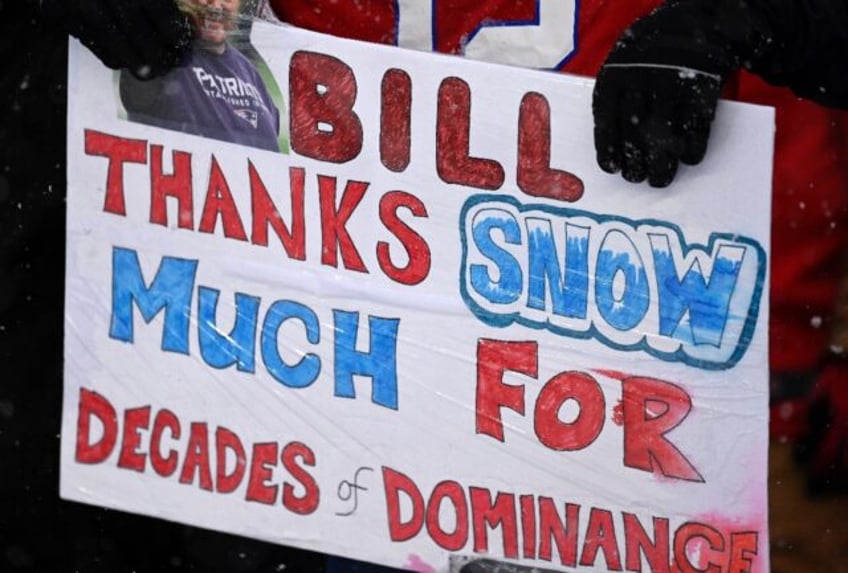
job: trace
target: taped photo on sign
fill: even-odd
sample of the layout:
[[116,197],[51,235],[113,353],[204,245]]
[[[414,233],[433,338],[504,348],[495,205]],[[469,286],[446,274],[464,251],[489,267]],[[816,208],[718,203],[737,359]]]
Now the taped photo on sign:
[[130,121],[271,151],[288,153],[288,143],[283,96],[276,79],[250,40],[253,19],[257,8],[257,0],[226,0],[212,4],[204,0],[181,0],[180,8],[190,16],[194,35],[194,42],[184,62],[161,77],[149,78],[144,76],[145,70],[122,70],[116,73],[119,110],[123,110],[122,117]]

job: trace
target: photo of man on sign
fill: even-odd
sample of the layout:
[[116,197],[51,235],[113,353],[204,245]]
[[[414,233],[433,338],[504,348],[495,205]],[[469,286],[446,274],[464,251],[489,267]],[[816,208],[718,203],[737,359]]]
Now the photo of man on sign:
[[279,152],[280,112],[254,62],[235,46],[233,41],[241,14],[241,0],[184,0],[179,7],[190,16],[195,38],[193,46],[183,64],[162,77],[151,80],[137,77],[139,70],[120,72],[120,97],[129,120],[201,136]]

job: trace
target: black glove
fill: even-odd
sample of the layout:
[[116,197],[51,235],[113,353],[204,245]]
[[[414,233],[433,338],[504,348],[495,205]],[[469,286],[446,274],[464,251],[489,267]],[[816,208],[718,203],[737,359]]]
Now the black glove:
[[192,42],[192,30],[189,17],[179,10],[175,0],[40,0],[40,8],[44,18],[64,28],[67,32],[76,37],[109,67],[115,69],[127,68],[135,75],[141,78],[151,77],[162,74],[180,63]]
[[624,178],[634,183],[647,179],[651,186],[664,187],[671,183],[680,162],[696,165],[705,155],[710,128],[724,80],[747,59],[753,58],[768,40],[769,34],[759,20],[747,18],[744,2],[731,0],[670,0],[651,14],[637,21],[621,36],[598,74],[593,101],[597,161],[603,170],[610,173],[621,171]]

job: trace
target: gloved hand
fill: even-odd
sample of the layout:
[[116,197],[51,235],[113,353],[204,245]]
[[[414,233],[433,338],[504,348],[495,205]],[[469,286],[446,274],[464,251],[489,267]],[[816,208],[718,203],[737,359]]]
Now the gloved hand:
[[720,92],[727,76],[742,65],[743,59],[753,57],[769,35],[756,18],[745,21],[745,3],[738,0],[670,0],[652,13],[636,22],[621,36],[598,74],[593,101],[597,160],[601,168],[610,173],[621,171],[624,178],[632,182],[648,181],[651,186],[660,187],[668,186],[676,174],[679,162],[694,165],[703,159]]
[[807,474],[808,486],[813,494],[828,491],[848,491],[848,358],[835,356],[828,360],[817,378],[809,404],[806,435],[799,441],[796,451],[798,461],[802,463]]
[[117,69],[127,68],[135,75],[143,79],[163,74],[180,63],[191,44],[192,30],[188,16],[179,10],[175,0],[39,0],[42,17],[64,28],[67,32],[76,37],[110,68]]

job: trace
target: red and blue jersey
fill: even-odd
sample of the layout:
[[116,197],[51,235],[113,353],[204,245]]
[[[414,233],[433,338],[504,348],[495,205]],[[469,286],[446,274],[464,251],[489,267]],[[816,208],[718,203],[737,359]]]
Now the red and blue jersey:
[[656,0],[595,0],[558,0],[542,2],[538,0],[360,0],[356,2],[334,2],[330,0],[272,0],[271,5],[279,18],[296,26],[344,37],[417,49],[464,55],[476,59],[535,68],[554,69],[593,76],[618,36],[628,24],[658,4]]

